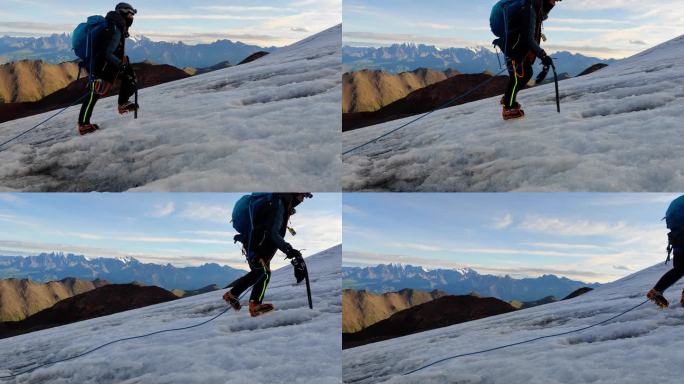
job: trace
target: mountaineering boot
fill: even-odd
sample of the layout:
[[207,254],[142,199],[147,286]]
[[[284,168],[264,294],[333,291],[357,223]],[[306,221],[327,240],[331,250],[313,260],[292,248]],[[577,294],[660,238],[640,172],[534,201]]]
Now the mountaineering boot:
[[668,308],[669,304],[667,300],[662,294],[661,292],[654,290],[656,289],[651,289],[647,294],[647,298],[649,299],[662,308]]
[[236,311],[240,311],[241,307],[241,305],[239,299],[230,293],[230,291],[228,291],[223,295],[223,299]]
[[[507,102],[506,104],[505,96],[502,96],[501,100],[500,98],[500,105],[505,106],[506,106]],[[515,103],[514,101],[512,108],[514,108],[521,109],[521,105],[516,101]]]
[[119,114],[124,114],[137,111],[139,108],[138,104],[129,101],[125,103],[118,106],[118,110]]
[[256,317],[274,310],[274,306],[272,304],[268,303],[257,303],[250,301],[249,304],[249,310],[250,314],[252,317]]
[[81,135],[85,135],[94,132],[100,128],[97,124],[78,124],[78,128],[80,136]]
[[502,116],[504,120],[506,120],[520,118],[524,117],[525,113],[517,102],[510,108],[508,108],[504,106],[502,110]]

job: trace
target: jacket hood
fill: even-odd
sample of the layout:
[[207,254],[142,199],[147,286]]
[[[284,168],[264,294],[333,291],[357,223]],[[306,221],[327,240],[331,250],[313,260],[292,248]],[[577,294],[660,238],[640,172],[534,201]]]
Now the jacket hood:
[[108,12],[105,18],[110,22],[114,23],[117,27],[121,29],[125,38],[129,38],[128,27],[126,21],[126,19],[119,13],[115,11],[112,11]]

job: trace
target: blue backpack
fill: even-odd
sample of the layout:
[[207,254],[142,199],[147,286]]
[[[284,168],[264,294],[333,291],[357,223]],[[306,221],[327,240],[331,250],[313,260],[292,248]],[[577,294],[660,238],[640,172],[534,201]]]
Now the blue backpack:
[[665,219],[667,227],[674,232],[678,232],[684,230],[684,195],[683,195],[673,201],[670,205],[666,213]]
[[241,242],[247,251],[247,257],[250,257],[252,244],[260,241],[253,239],[256,232],[263,232],[268,222],[269,212],[275,202],[275,194],[271,193],[253,193],[249,195],[242,196],[236,203],[233,209],[232,216],[232,223],[233,227],[238,233],[234,238],[235,242]]
[[89,72],[92,77],[92,59],[94,56],[95,51],[94,46],[101,32],[107,28],[108,23],[103,16],[96,15],[88,17],[87,21],[78,25],[72,35],[72,48],[78,58],[82,60],[82,64],[81,67],[85,67]]
[[490,17],[490,28],[494,35],[500,38],[506,38],[507,36],[509,22],[511,17],[520,11],[530,0],[500,0],[493,6]]

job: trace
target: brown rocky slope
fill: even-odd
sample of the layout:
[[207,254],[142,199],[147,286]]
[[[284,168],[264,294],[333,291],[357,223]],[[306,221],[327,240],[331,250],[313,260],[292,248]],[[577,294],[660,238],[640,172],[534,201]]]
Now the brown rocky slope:
[[350,348],[438,328],[515,311],[516,309],[509,304],[496,298],[480,298],[475,296],[468,295],[464,296],[445,296],[434,300],[396,313],[387,319],[378,322],[359,332],[353,333],[343,333],[343,349]]
[[165,302],[177,299],[174,294],[159,287],[153,286],[143,286],[135,284],[111,284],[62,300],[50,308],[41,311],[21,321],[0,323],[0,338],[8,337],[89,319]]
[[[412,92],[405,97],[373,112],[343,113],[343,131],[347,131],[419,114],[427,112],[443,105],[448,101],[471,90],[481,83],[492,78],[491,74],[481,73],[483,74],[468,74],[456,75],[439,82]],[[504,94],[508,80],[508,76],[497,76],[496,78],[454,103],[447,106],[449,107]]]
[[391,292],[380,294],[375,294],[362,290],[343,289],[342,304],[343,309],[342,322],[343,332],[348,333],[357,332],[379,321],[386,319],[395,313],[408,308],[431,301],[440,297],[447,296],[446,292],[435,290],[428,292],[411,289],[404,289],[398,292]]
[[106,280],[97,280],[91,281],[74,278],[66,278],[59,281],[53,281],[46,283],[42,283],[26,279],[12,279],[0,279],[0,322],[9,321],[17,321],[22,320],[40,311],[53,306],[56,303],[62,300],[103,286],[109,284]]
[[460,73],[454,70],[439,71],[430,69],[420,68],[412,71],[394,74],[379,70],[366,70],[344,73],[343,78],[343,102],[342,113],[373,112],[395,101],[405,97],[412,92],[459,74]]
[[22,60],[19,61],[0,65],[0,103],[6,103],[29,102],[37,101],[52,93],[65,87],[75,80],[76,80],[78,72],[78,64],[75,62],[66,62],[58,64],[50,64],[43,61]]
[[[87,75],[82,72],[80,80],[72,82],[67,86],[35,102],[24,102],[0,104],[0,123],[57,109],[66,107],[78,99],[85,94],[87,82]],[[139,89],[190,77],[185,71],[169,65],[159,65],[146,62],[133,64],[133,68],[136,74]],[[117,80],[108,92],[103,97],[117,95],[120,87],[120,82]],[[145,101],[141,101],[141,106],[144,102]]]

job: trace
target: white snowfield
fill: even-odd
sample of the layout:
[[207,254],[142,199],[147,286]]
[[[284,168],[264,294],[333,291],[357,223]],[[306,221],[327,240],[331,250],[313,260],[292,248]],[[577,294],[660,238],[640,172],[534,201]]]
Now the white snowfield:
[[[34,131],[0,149],[0,191],[114,191],[137,190],[170,191],[310,191],[340,190],[341,180],[340,140],[341,124],[341,24],[280,50],[254,62],[140,90],[139,95],[141,108],[137,121],[131,116],[120,116],[116,111],[116,96],[98,101],[91,121],[100,125],[101,131],[80,138],[76,128],[80,103]],[[0,124],[0,143],[34,126],[55,112],[52,112]]]
[[[679,191],[684,189],[682,116],[684,105],[684,35],[589,75],[560,82],[561,114],[556,113],[554,84],[550,84],[522,91],[518,99],[526,113],[526,118],[503,122],[501,115],[500,96],[441,110],[377,142],[343,156],[343,189],[348,191],[371,190],[420,191]],[[412,117],[343,133],[343,148],[345,152],[402,125],[416,117]]]
[[[337,246],[306,259],[311,279],[313,310],[309,309],[304,281],[296,286],[291,265],[275,271],[264,301],[274,303],[277,311],[252,319],[245,307],[239,313],[231,310],[214,321],[193,329],[160,334],[118,343],[73,360],[48,366],[10,380],[0,380],[0,383],[113,383],[122,384],[143,383],[147,384],[206,383],[340,383],[341,376],[341,246]],[[223,290],[210,293],[6,339],[0,341],[0,377],[9,374],[8,368],[69,357],[114,340],[166,329],[184,327],[200,323],[220,313],[227,305],[222,299]],[[245,306],[249,297],[248,292],[242,301]]]
[[665,295],[670,301],[670,308],[662,311],[651,301],[610,322],[581,332],[547,339],[482,354],[449,360],[406,376],[401,375],[448,356],[483,350],[552,334],[570,331],[598,323],[622,312],[646,300],[645,294],[670,267],[660,264],[634,274],[573,299],[443,328],[343,351],[343,374],[345,383],[418,383],[422,384],[453,383],[465,384],[486,383],[522,383],[539,384],[582,383],[609,384],[677,383],[681,381],[684,344],[684,309],[678,304],[683,284],[679,283],[669,289]]

